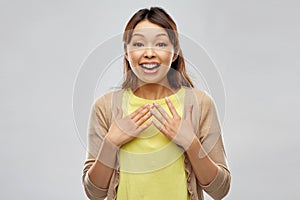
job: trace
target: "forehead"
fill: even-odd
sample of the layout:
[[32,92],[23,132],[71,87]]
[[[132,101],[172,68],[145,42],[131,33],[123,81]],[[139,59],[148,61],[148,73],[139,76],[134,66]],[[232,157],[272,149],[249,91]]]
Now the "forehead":
[[149,37],[154,37],[152,36],[158,37],[156,36],[164,37],[168,37],[168,35],[166,29],[158,25],[153,23],[146,20],[144,21],[142,21],[137,24],[133,31],[132,36]]

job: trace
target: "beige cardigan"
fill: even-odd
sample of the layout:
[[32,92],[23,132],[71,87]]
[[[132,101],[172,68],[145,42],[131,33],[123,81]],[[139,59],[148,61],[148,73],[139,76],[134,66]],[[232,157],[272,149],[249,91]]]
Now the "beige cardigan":
[[[203,200],[203,190],[216,200],[221,199],[228,193],[230,187],[231,177],[227,164],[225,151],[224,149],[219,121],[213,100],[206,92],[193,88],[186,88],[185,104],[193,104],[193,114],[192,118],[194,130],[202,145],[210,157],[218,166],[218,172],[216,177],[209,185],[203,186],[199,183],[194,173],[190,161],[185,154],[185,169],[187,173],[187,185],[189,194],[191,200]],[[119,168],[115,169],[111,178],[108,190],[96,187],[90,180],[87,173],[89,169],[95,161],[103,140],[108,130],[113,119],[114,113],[116,113],[116,105],[120,105],[122,97],[123,90],[118,90],[120,91],[110,92],[100,97],[94,102],[89,120],[87,156],[84,166],[82,180],[86,195],[93,200],[102,200],[106,198],[109,200],[115,200],[119,181]]]

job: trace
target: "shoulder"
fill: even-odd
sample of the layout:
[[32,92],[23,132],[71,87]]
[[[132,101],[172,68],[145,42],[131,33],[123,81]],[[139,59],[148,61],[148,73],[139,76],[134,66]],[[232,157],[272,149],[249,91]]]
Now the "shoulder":
[[213,104],[213,99],[211,95],[205,90],[200,89],[196,88],[185,88],[187,92],[187,94],[192,95],[191,98],[195,99],[196,102],[197,100],[197,104],[199,104],[203,106],[211,106],[212,102]]
[[123,89],[119,89],[117,90],[113,90],[115,91],[108,92],[96,98],[93,103],[94,107],[103,108],[103,109],[106,108],[106,109],[111,107],[115,99],[119,99],[124,91]]

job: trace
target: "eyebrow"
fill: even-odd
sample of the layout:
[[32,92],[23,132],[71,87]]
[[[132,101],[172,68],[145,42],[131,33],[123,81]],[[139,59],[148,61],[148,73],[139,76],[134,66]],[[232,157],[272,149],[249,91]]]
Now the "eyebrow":
[[[160,33],[156,35],[156,37],[165,36],[167,36],[167,34],[165,33]],[[131,36],[134,37],[132,36],[137,36],[146,37],[142,34],[140,33],[136,33]]]

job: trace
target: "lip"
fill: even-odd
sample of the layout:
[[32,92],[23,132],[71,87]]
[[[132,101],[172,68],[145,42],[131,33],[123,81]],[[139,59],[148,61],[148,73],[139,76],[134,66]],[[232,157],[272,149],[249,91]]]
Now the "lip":
[[143,62],[139,63],[140,65],[145,64],[159,64],[159,62]]
[[[139,64],[139,65],[145,74],[152,74],[156,73],[159,69],[160,65],[158,62],[143,62]],[[142,66],[145,64],[152,65],[157,65],[157,66],[150,69]]]

